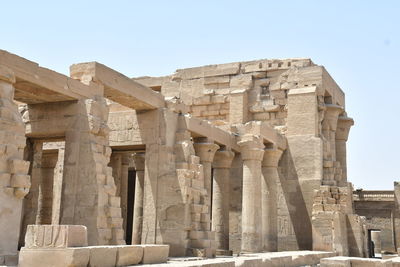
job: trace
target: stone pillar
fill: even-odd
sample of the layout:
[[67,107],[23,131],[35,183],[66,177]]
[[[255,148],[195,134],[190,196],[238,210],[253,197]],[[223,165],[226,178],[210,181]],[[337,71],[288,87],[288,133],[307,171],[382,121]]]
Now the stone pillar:
[[54,169],[53,188],[53,194],[52,215],[52,225],[58,225],[60,221],[61,200],[62,190],[62,183],[63,175],[64,163],[65,147],[65,143],[64,146],[58,149],[58,157],[56,165]]
[[279,181],[278,164],[281,157],[283,151],[275,148],[276,149],[265,149],[262,164],[261,194],[262,218],[262,231],[263,251],[277,251],[278,223],[277,225],[278,215],[277,211],[278,209],[278,194],[277,194]]
[[107,125],[108,113],[108,108],[103,97],[98,96],[92,99],[80,100],[76,103],[74,120],[66,133],[65,146],[65,155],[63,179],[61,205],[60,224],[66,224],[85,225],[88,229],[88,239],[89,245],[124,244],[124,232],[122,226],[123,222],[121,214],[120,202],[120,198],[116,196],[116,187],[114,179],[112,175],[112,168],[107,166],[110,160],[111,150],[109,146],[109,129]]
[[340,165],[342,169],[342,178],[339,182],[338,186],[345,186],[345,183],[347,183],[347,154],[346,145],[348,138],[349,133],[351,126],[355,124],[354,123],[353,119],[346,116],[339,116],[337,125],[336,136],[335,135],[336,141],[336,160],[340,162]]
[[144,182],[145,155],[144,153],[137,153],[133,155],[133,160],[136,173],[135,186],[134,207],[133,216],[132,239],[132,244],[141,244],[142,236],[143,212],[143,204]]
[[229,251],[229,209],[230,177],[230,168],[235,154],[230,150],[224,149],[222,150],[218,150],[215,154],[213,164],[213,185],[212,208],[212,229],[215,233],[216,246],[218,250]]
[[244,136],[240,142],[238,143],[241,148],[241,153],[243,161],[243,188],[242,211],[242,241],[241,248],[242,252],[260,252],[262,249],[262,231],[261,208],[261,163],[264,153],[264,146],[259,137],[250,135],[251,136]]
[[[210,141],[206,138],[197,138],[194,143],[194,147],[196,155],[200,157],[200,162],[203,166],[204,174],[204,186],[207,192],[207,196],[205,198],[205,205],[211,207],[212,188],[211,187],[212,179],[211,174],[213,169],[211,169],[214,156],[215,153],[219,147],[219,146]],[[209,228],[205,230],[210,230]]]
[[239,89],[231,91],[230,96],[230,101],[229,120],[230,124],[242,123],[246,123],[248,120],[249,115],[248,108],[248,97],[246,89]]
[[[314,190],[319,189],[323,175],[323,141],[320,135],[320,121],[317,94],[318,92],[317,87],[310,86],[304,88],[290,89],[288,93],[288,101],[287,108],[288,112],[287,121],[287,131],[286,135],[288,143],[288,148],[282,156],[282,171],[283,176],[280,195],[278,199],[283,200],[279,203],[278,218],[278,250],[308,250],[312,249],[312,228],[311,224]],[[291,201],[284,201],[287,199]]]
[[13,72],[9,69],[0,65],[0,237],[0,265],[2,265],[5,258],[10,257],[16,257],[20,232],[22,212],[22,200],[28,192],[30,187],[30,178],[27,174],[29,170],[29,162],[23,160],[24,150],[26,144],[25,131],[25,127],[17,107],[13,100],[15,90],[13,86],[15,79]]

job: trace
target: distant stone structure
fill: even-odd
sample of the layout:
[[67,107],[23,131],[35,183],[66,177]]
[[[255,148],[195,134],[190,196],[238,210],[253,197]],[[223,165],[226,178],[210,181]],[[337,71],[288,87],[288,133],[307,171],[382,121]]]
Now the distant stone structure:
[[[71,65],[69,77],[41,67],[33,62],[0,50],[0,186],[0,264],[16,255],[19,247],[24,247],[25,263],[35,252],[25,242],[52,248],[57,244],[69,244],[64,238],[73,225],[86,226],[88,246],[113,245],[168,244],[170,256],[193,256],[210,257],[243,253],[306,250],[330,251],[342,256],[369,257],[366,219],[356,214],[353,203],[353,189],[347,178],[346,143],[353,120],[347,116],[345,109],[345,95],[326,70],[309,59],[262,60],[180,69],[170,76],[129,78],[97,62]],[[56,238],[53,230],[64,235],[52,241],[35,241],[34,236]],[[43,228],[28,225],[52,225]]]

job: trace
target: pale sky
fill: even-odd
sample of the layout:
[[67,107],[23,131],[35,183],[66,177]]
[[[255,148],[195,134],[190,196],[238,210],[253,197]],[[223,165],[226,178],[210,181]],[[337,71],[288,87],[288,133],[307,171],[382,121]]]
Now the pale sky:
[[355,125],[351,131],[348,144],[348,178],[357,188],[372,189],[393,189],[393,180],[400,180],[400,118],[400,87],[398,79],[400,75],[400,1],[289,1],[233,1],[218,0],[186,1],[121,1],[117,0],[109,1],[20,1],[2,0],[1,4],[0,27],[0,48],[27,58],[64,74],[68,74],[68,67],[75,62],[97,61],[107,65],[129,76],[158,76],[173,73],[176,69],[210,64],[269,58],[309,57],[317,64],[324,65],[328,71],[346,94],[347,114],[355,119]]

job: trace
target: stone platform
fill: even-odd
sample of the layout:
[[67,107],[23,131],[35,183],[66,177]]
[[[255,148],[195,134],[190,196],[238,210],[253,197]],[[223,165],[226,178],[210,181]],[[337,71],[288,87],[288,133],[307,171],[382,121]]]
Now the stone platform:
[[320,267],[377,267],[400,267],[400,257],[396,257],[388,259],[361,258],[353,257],[348,257],[338,256],[340,257],[335,257],[323,259],[322,258]]
[[212,259],[192,258],[188,257],[170,258],[167,263],[162,264],[150,265],[145,264],[141,266],[147,266],[151,267],[158,266],[196,267],[258,267],[283,266],[287,267],[306,266],[311,266],[319,264],[322,258],[333,257],[337,254],[333,252],[309,251],[290,251],[286,252],[271,252],[265,253],[245,254],[234,257],[219,257]]
[[169,245],[119,245],[117,246],[97,246],[79,247],[57,248],[22,248],[19,255],[19,267],[63,267],[67,266],[82,267],[104,267],[127,266],[142,264],[154,264],[167,262],[169,250]]

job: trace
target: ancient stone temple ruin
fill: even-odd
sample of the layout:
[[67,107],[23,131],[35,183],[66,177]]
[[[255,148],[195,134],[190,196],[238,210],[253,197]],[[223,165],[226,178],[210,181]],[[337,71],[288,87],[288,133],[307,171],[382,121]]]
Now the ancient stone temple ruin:
[[[122,266],[143,263],[164,263],[167,257],[198,257],[213,258],[220,255],[246,255],[260,266],[269,259],[289,260],[296,267],[295,261],[312,254],[314,265],[323,257],[338,256],[369,257],[367,221],[355,213],[352,187],[347,178],[346,143],[353,120],[346,114],[344,93],[324,68],[305,58],[278,60],[259,60],[181,69],[168,76],[130,78],[97,62],[71,65],[69,77],[7,52],[0,51],[0,264],[15,264],[19,255],[20,266],[51,266],[61,260],[67,266]],[[239,266],[244,257],[237,257],[230,266]],[[43,264],[43,256],[49,263]]]

